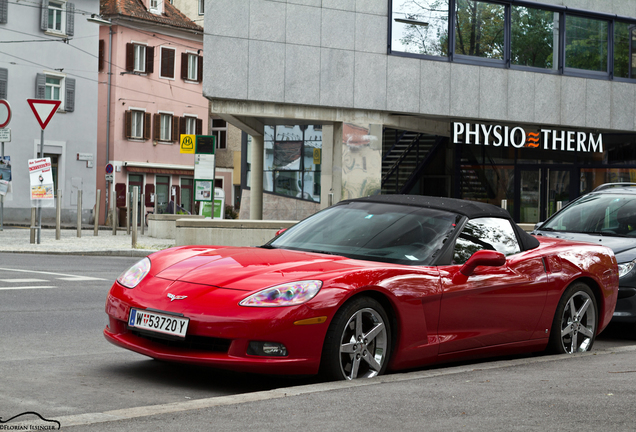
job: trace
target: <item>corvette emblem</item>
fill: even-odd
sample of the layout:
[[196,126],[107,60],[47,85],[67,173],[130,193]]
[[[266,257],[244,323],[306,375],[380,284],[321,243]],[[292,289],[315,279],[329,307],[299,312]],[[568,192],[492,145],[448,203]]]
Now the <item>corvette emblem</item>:
[[179,300],[187,298],[187,296],[176,296],[168,292],[167,297],[171,299],[171,302],[175,300]]

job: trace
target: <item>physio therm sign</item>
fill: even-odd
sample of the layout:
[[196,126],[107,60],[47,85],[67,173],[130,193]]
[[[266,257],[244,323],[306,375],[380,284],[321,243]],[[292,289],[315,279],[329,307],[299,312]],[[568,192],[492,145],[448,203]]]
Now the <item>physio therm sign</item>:
[[518,126],[514,127],[498,125],[454,122],[452,126],[452,139],[455,144],[462,144],[481,145],[498,147],[531,148],[540,148],[546,150],[576,152],[603,152],[602,134],[596,134],[580,131],[558,130],[543,128],[536,132],[528,132],[522,127]]

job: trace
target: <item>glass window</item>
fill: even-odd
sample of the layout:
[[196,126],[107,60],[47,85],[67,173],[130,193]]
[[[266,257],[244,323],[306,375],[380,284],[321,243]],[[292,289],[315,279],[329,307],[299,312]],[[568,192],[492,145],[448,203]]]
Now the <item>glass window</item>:
[[391,49],[395,51],[436,56],[448,56],[448,45],[449,5],[448,0],[394,0],[391,26],[392,34]]
[[156,195],[155,206],[157,214],[163,214],[167,212],[168,205],[169,199],[170,177],[157,175],[155,180],[156,186]]
[[203,0],[198,0],[198,14],[200,15],[204,15],[204,5],[205,1]]
[[455,52],[456,54],[503,60],[504,56],[504,36],[505,6],[503,5],[471,0],[457,0],[456,7]]
[[146,56],[146,46],[137,44],[134,44],[134,71],[139,72],[145,72]]
[[541,230],[552,231],[590,233],[602,233],[606,235],[632,236],[636,234],[636,224],[633,216],[636,212],[636,201],[632,196],[621,194],[604,193],[587,195],[574,202],[555,217],[541,226]]
[[134,138],[143,139],[144,126],[143,121],[144,123],[144,117],[145,113],[142,111],[136,111],[132,110],[131,113],[131,137]]
[[507,256],[520,252],[520,247],[513,228],[508,220],[497,218],[481,218],[473,219],[467,222],[457,240],[454,251],[453,260],[453,264],[462,264],[466,262],[470,256],[479,250],[494,250],[502,253]]
[[559,28],[559,13],[537,9],[518,6],[511,6],[511,64],[551,69],[558,69]]
[[636,63],[636,50],[633,48],[636,47],[636,25],[619,22],[615,22],[614,29],[614,76],[622,78],[636,78],[636,72],[633,67]]
[[193,178],[185,178],[181,177],[181,207],[191,213],[194,213],[193,200]]
[[217,149],[227,149],[227,122],[224,120],[216,118],[217,119],[212,119],[212,123],[211,134],[216,137]]
[[198,71],[198,56],[193,54],[188,54],[188,74],[187,79],[193,81],[197,81],[198,79],[197,73]]
[[60,99],[61,92],[62,78],[47,76],[46,78],[45,95],[45,99],[51,100],[55,100],[59,101]]
[[565,67],[606,72],[608,69],[608,36],[609,25],[608,21],[599,20],[575,16],[566,16],[566,30]]
[[172,141],[172,115],[168,114],[160,114],[160,134],[159,141]]
[[433,262],[444,246],[447,239],[455,229],[455,225],[461,216],[448,212],[416,207],[378,203],[353,202],[345,205],[336,205],[315,214],[286,231],[269,243],[272,247],[296,250],[307,250],[337,254],[364,260],[398,263],[408,265],[427,265]]
[[[263,190],[273,193],[312,201],[320,203],[320,184],[322,133],[322,126],[306,125],[282,126],[265,126],[264,142],[265,154],[263,180]],[[251,177],[250,168],[251,153],[249,149],[251,145],[251,138],[248,138],[248,162],[247,183],[249,187]]]
[[48,8],[48,26],[49,30],[53,30],[58,32],[62,32],[63,26],[64,11],[65,7],[65,3],[59,2],[50,1]]
[[196,122],[197,118],[188,116],[186,116],[185,119],[185,133],[193,135],[196,134]]

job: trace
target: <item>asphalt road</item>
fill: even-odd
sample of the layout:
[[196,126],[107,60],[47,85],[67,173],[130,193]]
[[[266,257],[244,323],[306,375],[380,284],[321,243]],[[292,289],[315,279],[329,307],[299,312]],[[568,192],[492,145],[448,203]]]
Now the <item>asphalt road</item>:
[[[149,430],[201,430],[215,424],[214,430],[330,430],[339,425],[348,430],[378,430],[401,425],[408,430],[416,430],[428,421],[437,426],[430,430],[514,430],[521,423],[538,430],[554,421],[563,423],[563,431],[579,415],[586,431],[600,425],[592,414],[601,408],[622,417],[604,418],[616,430],[633,430],[634,418],[631,407],[636,398],[636,340],[621,327],[612,327],[598,339],[593,353],[573,359],[550,356],[532,356],[447,366],[384,377],[371,383],[322,383],[313,378],[280,378],[232,373],[200,367],[158,362],[108,344],[101,333],[106,323],[104,307],[107,291],[118,275],[139,258],[13,254],[0,254],[0,431],[2,420],[27,411],[37,412],[49,419],[60,419],[64,430],[80,431]],[[515,427],[506,428],[511,413],[491,408],[496,401],[514,410]],[[625,412],[619,413],[620,401],[628,401]],[[494,418],[482,414],[491,411]]]

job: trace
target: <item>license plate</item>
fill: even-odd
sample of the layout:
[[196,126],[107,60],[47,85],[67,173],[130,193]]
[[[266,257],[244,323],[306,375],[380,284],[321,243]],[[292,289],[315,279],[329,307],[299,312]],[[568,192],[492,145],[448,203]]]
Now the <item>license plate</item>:
[[175,316],[131,308],[129,317],[128,326],[160,333],[181,337],[185,337],[186,335],[189,319]]

